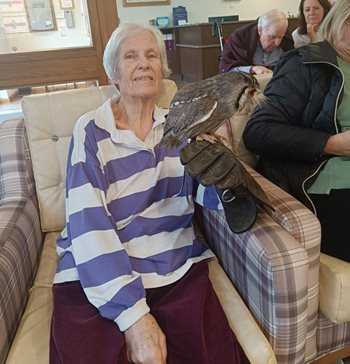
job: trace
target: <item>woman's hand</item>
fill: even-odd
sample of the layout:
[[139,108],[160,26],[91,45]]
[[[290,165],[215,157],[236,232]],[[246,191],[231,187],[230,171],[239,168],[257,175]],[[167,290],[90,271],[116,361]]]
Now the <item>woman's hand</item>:
[[329,154],[341,156],[350,156],[350,130],[331,136],[328,140],[324,149],[324,154]]
[[258,75],[261,74],[265,74],[272,73],[272,70],[269,69],[263,66],[252,66],[251,69],[251,73],[254,74]]
[[311,43],[313,43],[317,41],[317,37],[316,30],[319,25],[317,24],[307,24],[307,33],[310,39]]
[[167,352],[165,336],[158,324],[152,315],[148,313],[139,320],[124,332],[127,349],[128,360],[132,363],[139,364],[166,364],[166,360]]

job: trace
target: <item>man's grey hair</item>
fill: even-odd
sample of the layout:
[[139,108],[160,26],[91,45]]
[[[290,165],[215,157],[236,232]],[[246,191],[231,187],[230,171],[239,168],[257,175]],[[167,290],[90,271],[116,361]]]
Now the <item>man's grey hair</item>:
[[[334,47],[338,41],[341,33],[341,29],[344,24],[350,16],[350,0],[337,0],[334,4],[329,12],[323,20],[321,24],[320,28],[318,32],[319,38],[321,40],[326,40]],[[350,24],[347,25],[350,27]]]
[[288,20],[286,14],[282,11],[278,9],[273,9],[265,13],[258,18],[258,27],[259,29],[263,29],[271,26],[272,25],[279,24],[283,25],[288,26]]
[[168,64],[164,40],[163,35],[158,28],[148,25],[144,25],[133,23],[125,23],[120,25],[115,29],[110,38],[106,46],[103,57],[103,62],[104,68],[108,77],[111,81],[115,81],[117,75],[120,52],[120,47],[123,42],[133,36],[140,32],[148,31],[153,35],[155,39],[160,53],[160,57],[162,73],[163,78],[167,78],[170,74],[170,70]]

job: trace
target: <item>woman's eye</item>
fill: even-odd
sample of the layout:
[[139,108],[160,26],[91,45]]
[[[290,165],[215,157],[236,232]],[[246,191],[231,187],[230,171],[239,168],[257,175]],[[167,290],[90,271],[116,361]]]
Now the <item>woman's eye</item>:
[[127,53],[124,57],[126,59],[133,59],[135,55],[131,53]]

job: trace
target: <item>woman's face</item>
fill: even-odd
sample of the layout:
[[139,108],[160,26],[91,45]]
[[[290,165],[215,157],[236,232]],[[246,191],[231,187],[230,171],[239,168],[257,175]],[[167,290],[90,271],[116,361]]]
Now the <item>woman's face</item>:
[[152,33],[145,31],[141,31],[123,41],[120,46],[117,75],[115,80],[118,84],[120,91],[122,97],[126,97],[145,99],[154,98],[159,91],[162,75],[160,55],[156,40]]
[[307,24],[319,25],[322,21],[324,17],[325,13],[325,12],[318,0],[305,0],[305,1],[303,5],[303,13]]

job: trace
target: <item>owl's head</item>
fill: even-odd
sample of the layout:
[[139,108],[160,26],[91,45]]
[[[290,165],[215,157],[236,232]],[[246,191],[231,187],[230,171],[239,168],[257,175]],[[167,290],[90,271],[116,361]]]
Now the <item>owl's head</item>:
[[246,78],[247,84],[246,82],[246,87],[243,88],[241,93],[237,100],[236,109],[237,107],[237,113],[246,113],[250,114],[254,110],[257,105],[260,105],[266,101],[266,97],[264,95],[262,91],[259,83],[253,75],[245,73],[241,73],[242,77]]

